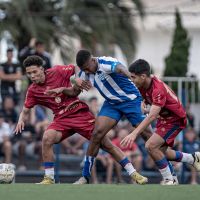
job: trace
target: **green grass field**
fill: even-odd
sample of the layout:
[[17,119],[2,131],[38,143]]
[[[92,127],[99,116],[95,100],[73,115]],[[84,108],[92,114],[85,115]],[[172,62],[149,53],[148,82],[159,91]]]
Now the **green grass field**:
[[45,185],[23,184],[13,184],[9,185],[0,185],[0,200],[38,200],[36,199],[45,200],[119,200],[163,200],[194,200],[199,199],[200,191],[200,186],[198,185],[193,186],[193,185],[166,186],[154,185],[147,185],[143,186],[135,185],[107,185],[103,184],[97,185],[82,185],[82,186],[67,184]]

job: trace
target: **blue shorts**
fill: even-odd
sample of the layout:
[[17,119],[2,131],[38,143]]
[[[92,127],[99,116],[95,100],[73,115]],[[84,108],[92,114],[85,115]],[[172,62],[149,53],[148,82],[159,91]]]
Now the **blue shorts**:
[[106,116],[116,120],[117,121],[119,121],[123,115],[126,116],[129,121],[132,125],[133,126],[135,126],[142,122],[144,120],[145,116],[142,112],[141,109],[141,99],[139,98],[137,98],[132,101],[128,101],[117,104],[111,104],[106,101],[104,101],[104,103],[98,115],[99,116]]

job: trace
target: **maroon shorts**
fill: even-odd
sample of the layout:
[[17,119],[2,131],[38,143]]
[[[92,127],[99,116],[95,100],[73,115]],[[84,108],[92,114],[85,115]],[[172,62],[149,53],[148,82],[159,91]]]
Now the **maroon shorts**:
[[69,114],[65,113],[59,116],[56,116],[53,121],[48,127],[47,130],[51,129],[62,132],[62,137],[60,141],[64,140],[65,138],[69,137],[75,133],[77,133],[81,135],[87,139],[90,140],[92,133],[94,129],[95,119],[93,115],[89,110],[88,108],[84,108],[84,109],[77,110],[76,112],[72,113]]
[[185,118],[180,118],[182,119],[171,120],[167,120],[161,119],[163,120],[158,119],[156,126],[156,133],[162,137],[165,141],[168,146],[173,147],[174,143],[174,141],[177,135],[185,128],[187,123],[187,119]]

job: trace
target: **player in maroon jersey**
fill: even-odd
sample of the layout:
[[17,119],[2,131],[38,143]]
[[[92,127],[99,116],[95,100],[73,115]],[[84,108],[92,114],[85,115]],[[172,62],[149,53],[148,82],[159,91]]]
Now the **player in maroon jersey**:
[[[36,105],[42,105],[52,110],[54,114],[54,118],[43,135],[42,144],[42,153],[45,170],[45,176],[41,184],[54,184],[54,169],[53,148],[53,144],[58,143],[77,132],[85,138],[90,139],[94,128],[94,117],[86,104],[78,99],[77,97],[81,91],[80,87],[76,84],[72,87],[70,82],[70,78],[75,72],[75,66],[72,65],[62,66],[57,65],[50,69],[44,71],[43,64],[43,60],[37,56],[29,56],[24,62],[23,64],[26,69],[26,73],[29,79],[33,82],[30,86],[27,91],[26,97],[22,111],[20,114],[18,122],[15,130],[16,134],[21,133],[25,127],[24,120],[25,115],[30,111],[30,109]],[[120,149],[112,144],[112,142],[105,136],[100,146],[112,155],[116,161],[120,162],[127,158]],[[144,179],[146,184],[146,178],[137,173],[132,164],[129,161],[125,167],[126,172],[133,171],[135,179],[138,183],[143,184]],[[86,81],[82,81],[82,84],[86,90],[90,87]],[[54,88],[59,88],[59,91],[55,92],[51,93]]]
[[[154,134],[150,137],[146,143],[146,147],[148,151],[154,160],[162,175],[165,184],[169,185],[173,184],[173,178],[168,165],[166,158],[179,162],[186,162],[193,165],[200,172],[200,152],[196,152],[193,154],[189,154],[177,151],[171,151],[166,151],[168,147],[173,147],[174,141],[176,137],[186,126],[186,113],[181,103],[175,93],[163,82],[154,76],[150,74],[150,68],[149,64],[145,60],[139,59],[130,65],[129,71],[130,71],[132,80],[136,85],[139,89],[144,99],[144,104],[150,104],[151,106],[149,114],[134,131],[122,140],[121,145],[127,146],[132,145],[137,136],[148,126],[155,120],[157,119],[156,130]],[[171,153],[167,156],[168,152]]]

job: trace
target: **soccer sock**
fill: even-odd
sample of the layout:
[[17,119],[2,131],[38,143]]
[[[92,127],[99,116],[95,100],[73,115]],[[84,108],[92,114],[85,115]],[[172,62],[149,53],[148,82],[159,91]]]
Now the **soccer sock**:
[[82,172],[82,176],[88,179],[91,175],[91,170],[94,163],[95,157],[90,156],[86,156],[85,159],[84,166]]
[[131,162],[129,161],[127,157],[124,158],[124,159],[119,162],[119,163],[126,171],[129,175],[133,174],[136,170],[133,166]]
[[155,162],[156,166],[157,166],[164,180],[165,179],[173,180],[173,179],[168,163],[167,159],[164,157],[163,158],[163,159],[156,161]]
[[173,166],[170,161],[168,161],[168,165],[170,169],[170,171],[172,175],[173,176],[177,176]]
[[47,176],[51,178],[52,179],[54,179],[54,162],[45,162],[43,163],[45,170],[45,176]]
[[174,161],[179,162],[184,162],[189,164],[193,164],[194,162],[194,158],[192,154],[184,153],[179,151],[175,151],[176,154],[175,155]]

